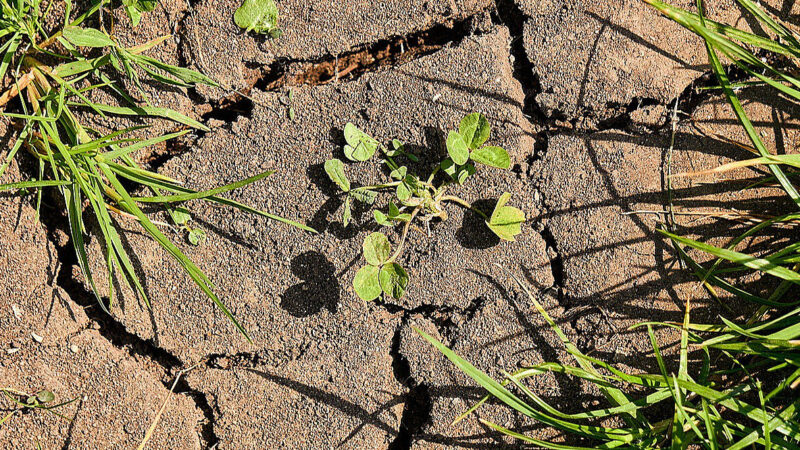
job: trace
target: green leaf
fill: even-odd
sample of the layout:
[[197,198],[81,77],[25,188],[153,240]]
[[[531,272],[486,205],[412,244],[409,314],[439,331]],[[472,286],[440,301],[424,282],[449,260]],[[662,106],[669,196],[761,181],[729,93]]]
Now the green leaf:
[[517,208],[505,205],[512,195],[507,192],[500,197],[487,225],[497,236],[504,240],[511,241],[515,241],[514,236],[521,233],[521,224],[525,222],[525,216],[523,212]]
[[246,32],[253,31],[257,33],[273,35],[279,31],[277,27],[278,15],[278,10],[274,0],[245,0],[242,4],[236,11],[234,15],[234,21],[240,28],[245,29]]
[[197,84],[204,84],[210,86],[219,86],[219,84],[207,76],[199,72],[187,68],[170,65],[159,60],[145,55],[132,55],[132,58],[143,66],[150,65],[170,74],[181,81],[183,86],[188,87]]
[[143,12],[149,12],[155,9],[158,3],[157,0],[124,0],[123,3],[125,10],[131,20],[133,27],[137,26],[139,24]]
[[368,265],[359,269],[355,276],[353,283],[354,290],[361,299],[365,301],[371,301],[376,299],[381,293],[381,287],[379,277],[379,273],[380,269],[376,266]]
[[389,205],[388,214],[388,219],[395,220],[405,222],[409,221],[411,217],[410,213],[401,213],[399,209],[395,203],[390,201]]
[[484,115],[480,113],[473,113],[464,117],[461,122],[459,128],[459,132],[470,149],[476,149],[489,139],[490,131],[490,126],[488,121]]
[[76,26],[65,26],[61,34],[71,43],[76,46],[100,48],[101,47],[115,47],[116,45],[114,41],[105,33],[100,30],[92,28],[83,28]]
[[172,215],[173,219],[177,225],[183,225],[187,223],[192,219],[189,212],[186,208],[178,207],[173,210]]
[[206,233],[202,229],[196,228],[191,230],[190,231],[188,237],[189,242],[193,245],[198,246],[207,238]]
[[374,203],[377,197],[377,192],[369,190],[353,190],[349,192],[349,195],[358,201],[366,204],[370,205]]
[[351,200],[349,196],[345,199],[342,218],[343,227],[347,227],[348,226],[352,217]]
[[457,179],[459,184],[463,184],[469,176],[475,174],[476,170],[475,166],[471,164],[467,164],[460,167],[457,174]]
[[[168,108],[151,107],[147,106],[125,107],[121,107],[99,104],[94,104],[95,108],[106,113],[130,116],[151,116],[162,117],[198,129],[205,131],[210,131],[209,128],[196,120]],[[75,106],[79,107],[86,106],[81,103],[71,102],[67,102],[68,106]]]
[[451,158],[445,158],[440,164],[440,169],[444,172],[454,180],[458,179],[457,178],[457,172],[459,168],[453,161]]
[[500,147],[492,146],[487,146],[476,150],[471,153],[470,158],[474,161],[486,165],[502,169],[508,169],[510,166],[510,158],[506,150]]
[[401,180],[405,178],[407,173],[407,168],[406,166],[402,166],[390,172],[390,177],[397,180]]
[[386,226],[391,226],[392,224],[391,222],[386,215],[382,212],[378,210],[373,210],[373,214],[376,221],[379,225]]
[[386,151],[386,155],[392,157],[400,155],[405,153],[403,143],[397,139],[393,139],[392,142],[392,149]]
[[686,238],[658,229],[657,231],[677,242],[708,253],[722,259],[751,268],[800,285],[800,274],[790,269],[775,264],[765,259],[760,258],[723,248],[716,247]]
[[347,144],[344,149],[345,156],[352,161],[367,161],[373,156],[380,144],[379,142],[359,129],[353,123],[346,123],[344,130],[344,134]]
[[54,394],[51,391],[47,390],[40,390],[36,395],[36,399],[41,403],[47,403],[52,402],[55,398]]
[[391,250],[391,245],[385,235],[379,232],[374,232],[365,238],[362,247],[364,257],[368,263],[374,266],[379,266],[385,262],[389,258]]
[[453,162],[458,165],[463,165],[469,160],[469,149],[466,142],[458,132],[451,130],[446,141],[446,145],[448,153]]
[[341,160],[335,158],[324,162],[324,168],[330,179],[336,184],[345,192],[350,192],[350,182],[344,172],[344,165]]
[[397,197],[399,200],[404,202],[411,198],[411,192],[408,187],[405,183],[400,183],[396,188],[396,193]]
[[400,299],[404,294],[409,280],[408,275],[404,269],[397,263],[390,263],[385,265],[381,268],[379,277],[380,281],[380,286],[384,293],[391,296],[396,299]]

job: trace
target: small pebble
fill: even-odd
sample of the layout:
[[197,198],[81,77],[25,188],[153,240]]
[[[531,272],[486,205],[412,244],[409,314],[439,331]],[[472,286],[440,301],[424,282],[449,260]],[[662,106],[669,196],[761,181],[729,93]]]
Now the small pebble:
[[43,337],[35,333],[31,333],[31,336],[35,342],[40,343],[44,342],[43,341]]
[[71,352],[75,353],[76,355],[79,351],[79,347],[77,346],[78,345],[72,344],[69,348]]
[[21,318],[21,310],[16,304],[12,304],[11,307],[14,315],[17,320],[20,320]]
[[17,348],[10,348],[8,349],[7,350],[7,354],[13,354],[19,351],[21,349]]

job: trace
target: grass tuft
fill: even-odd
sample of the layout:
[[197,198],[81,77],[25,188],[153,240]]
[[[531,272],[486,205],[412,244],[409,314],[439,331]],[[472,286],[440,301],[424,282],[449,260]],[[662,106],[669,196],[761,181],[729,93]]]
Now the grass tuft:
[[[416,331],[489,393],[454,421],[458,423],[492,398],[525,416],[593,444],[589,447],[579,447],[540,440],[498,425],[486,419],[479,420],[497,432],[526,443],[553,449],[578,448],[617,448],[623,449],[688,448],[728,449],[761,448],[800,449],[800,310],[797,299],[786,298],[790,287],[800,283],[799,242],[777,245],[765,255],[753,256],[736,249],[747,238],[762,235],[772,227],[800,220],[798,213],[779,217],[754,220],[757,224],[723,248],[696,241],[665,230],[658,231],[673,242],[676,252],[713,296],[718,288],[760,306],[756,313],[741,324],[719,317],[719,323],[701,324],[691,322],[691,304],[686,303],[683,323],[647,323],[636,325],[646,327],[658,366],[658,373],[629,373],[578,351],[521,280],[514,278],[573,358],[573,363],[551,362],[524,368],[496,381],[423,331]],[[771,86],[776,94],[800,102],[800,83],[797,59],[800,55],[800,40],[795,32],[751,0],[736,1],[768,34],[761,36],[704,18],[702,0],[695,12],[683,10],[658,0],[644,0],[662,14],[703,38],[719,89],[727,99],[752,144],[739,146],[753,151],[758,157],[682,176],[721,172],[741,168],[766,166],[772,174],[762,176],[764,182],[777,181],[786,196],[800,208],[800,195],[792,181],[800,164],[796,154],[781,155],[770,153],[744,110],[737,93],[753,86]],[[540,374],[559,373],[594,384],[604,395],[608,404],[599,409],[574,413],[562,412],[548,404],[528,388]],[[725,280],[725,273],[751,271],[782,280],[769,297],[763,298]],[[669,372],[653,332],[653,327],[674,327],[681,331],[678,372]],[[749,75],[751,79],[732,85],[722,60]],[[686,247],[705,252],[716,258],[709,264],[700,264],[687,254]],[[672,411],[668,417],[654,417],[655,411]],[[689,363],[689,351],[697,362]],[[602,426],[606,423],[623,424],[618,426]]]

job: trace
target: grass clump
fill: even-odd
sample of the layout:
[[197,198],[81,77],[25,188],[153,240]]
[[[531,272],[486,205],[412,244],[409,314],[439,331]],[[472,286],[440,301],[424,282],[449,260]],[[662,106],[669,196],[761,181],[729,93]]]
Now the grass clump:
[[[373,205],[380,191],[393,191],[395,199],[389,202],[387,211],[373,210],[374,220],[381,226],[403,226],[399,244],[393,253],[386,234],[375,232],[368,236],[363,242],[363,255],[367,263],[355,275],[353,286],[358,296],[365,301],[373,301],[382,295],[400,299],[404,294],[409,281],[408,273],[398,262],[411,227],[416,221],[427,225],[434,220],[446,220],[448,216],[444,203],[453,203],[470,210],[485,219],[487,227],[503,240],[513,241],[515,236],[520,233],[526,215],[520,210],[507,204],[511,195],[505,192],[499,199],[493,212],[488,214],[474,207],[466,200],[447,193],[453,185],[463,185],[477,170],[475,163],[501,169],[509,169],[510,159],[506,150],[500,147],[484,145],[490,135],[490,124],[481,113],[472,113],[463,118],[458,130],[450,130],[446,143],[448,155],[425,179],[411,172],[408,166],[399,164],[395,159],[402,157],[417,163],[418,158],[405,150],[403,143],[396,139],[387,147],[349,122],[344,129],[345,141],[344,154],[347,159],[354,162],[369,161],[379,150],[389,171],[391,180],[380,184],[352,187],[346,174],[344,162],[336,158],[326,161],[324,168],[329,177],[340,189],[345,197],[342,213],[343,226],[348,227],[352,217],[351,202]],[[435,177],[442,171],[446,177]]]
[[[216,86],[217,82],[196,71],[167,64],[145,53],[170,37],[164,36],[134,47],[124,47],[103,26],[102,11],[110,5],[110,0],[97,0],[84,12],[73,18],[72,2],[66,0],[63,21],[58,31],[47,35],[43,24],[51,8],[41,11],[40,0],[0,0],[2,7],[0,22],[0,80],[11,79],[0,99],[1,114],[13,121],[17,137],[0,166],[0,177],[22,149],[33,159],[38,168],[34,178],[29,181],[0,185],[0,190],[35,190],[37,214],[40,208],[43,188],[55,189],[66,207],[71,239],[83,275],[104,311],[114,303],[113,277],[118,273],[149,306],[149,300],[120,236],[117,220],[133,221],[175,259],[203,292],[246,337],[246,331],[215,293],[213,283],[173,242],[166,233],[186,232],[191,243],[199,244],[205,234],[189,225],[189,210],[179,205],[191,200],[201,200],[232,207],[308,231],[314,231],[306,226],[220,196],[227,192],[264,179],[273,172],[267,171],[222,187],[200,192],[187,188],[179,181],[140,166],[131,155],[149,146],[179,137],[194,130],[209,131],[205,125],[174,110],[151,106],[142,87],[142,77],[163,85],[186,88],[201,84]],[[129,137],[132,131],[143,128],[139,126],[104,133],[82,124],[81,113],[102,116],[158,117],[176,122],[177,131],[144,139]],[[85,214],[90,214],[96,222],[104,244],[105,276],[108,280],[107,302],[102,299],[91,270],[84,237],[87,231]],[[167,213],[172,223],[155,222],[141,209],[145,205],[155,205]],[[93,92],[104,90],[121,99],[122,105],[108,105],[91,100]],[[145,1],[125,2],[126,7],[146,12]],[[128,92],[120,80],[128,80],[136,92]],[[147,192],[138,196],[133,190]],[[143,101],[134,98],[138,93]]]
[[[655,373],[630,373],[585,354],[575,347],[524,284],[517,280],[575,362],[551,362],[525,368],[496,381],[424,332],[416,330],[459,368],[488,391],[488,395],[454,421],[459,421],[493,397],[522,415],[570,435],[583,446],[543,441],[481,418],[482,423],[503,434],[523,442],[554,449],[579,448],[677,448],[738,449],[749,448],[800,449],[800,302],[790,288],[800,283],[799,241],[777,244],[764,255],[752,255],[738,249],[746,238],[763,236],[771,227],[800,220],[799,213],[793,213],[763,220],[723,247],[717,247],[663,230],[658,230],[675,244],[677,255],[691,268],[710,295],[716,297],[719,288],[758,306],[755,314],[738,323],[721,317],[719,323],[703,324],[691,322],[691,305],[687,302],[682,323],[644,323],[636,326],[646,327],[658,369]],[[751,0],[736,0],[768,34],[764,37],[705,18],[701,0],[696,12],[683,10],[657,0],[643,0],[669,18],[701,37],[705,42],[711,68],[719,83],[717,87],[724,94],[751,142],[745,146],[757,157],[709,170],[719,172],[744,167],[767,167],[771,173],[763,175],[763,182],[777,183],[791,202],[800,207],[800,197],[794,184],[800,162],[797,154],[774,154],[768,150],[743,108],[737,92],[757,85],[773,87],[776,95],[800,102],[800,79],[796,78],[800,45],[797,34]],[[528,388],[533,379],[548,373],[563,374],[594,385],[604,396],[608,404],[601,408],[573,413],[556,409]],[[765,298],[727,281],[724,274],[750,271],[780,279],[780,284]],[[669,371],[652,331],[657,326],[680,329],[678,372]],[[751,79],[733,84],[722,61],[727,61]],[[716,259],[707,264],[699,264],[685,251],[687,247],[708,253]],[[666,416],[657,413],[665,410],[672,411]]]

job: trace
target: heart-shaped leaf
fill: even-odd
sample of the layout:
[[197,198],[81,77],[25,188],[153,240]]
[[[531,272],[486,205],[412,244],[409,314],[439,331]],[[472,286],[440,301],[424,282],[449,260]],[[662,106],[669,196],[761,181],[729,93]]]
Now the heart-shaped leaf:
[[353,123],[347,123],[344,128],[344,134],[347,144],[345,147],[345,156],[349,159],[355,161],[365,161],[371,158],[381,144],[376,140],[359,129]]
[[382,292],[379,275],[380,270],[378,266],[368,265],[359,269],[356,274],[353,283],[354,290],[361,299],[365,301],[371,301],[376,299]]
[[508,169],[510,166],[510,158],[506,150],[500,147],[492,146],[487,146],[473,151],[470,155],[470,158],[474,161],[486,165],[502,169]]
[[469,149],[461,134],[451,130],[446,141],[446,145],[448,153],[453,162],[458,165],[463,165],[468,161],[469,155]]
[[63,37],[67,39],[73,45],[85,47],[93,47],[97,48],[102,47],[112,47],[116,45],[106,33],[98,29],[92,28],[83,28],[76,26],[65,26],[62,32]]
[[383,233],[375,232],[366,237],[362,246],[363,254],[368,263],[374,266],[380,266],[389,258],[391,247],[387,237]]
[[341,160],[334,158],[335,159],[327,160],[324,164],[324,168],[330,179],[336,184],[345,192],[349,192],[350,188],[350,182],[344,172],[344,165]]
[[510,198],[511,194],[506,192],[500,197],[487,225],[497,236],[504,240],[511,241],[515,241],[514,236],[521,233],[521,226],[525,221],[525,216],[524,212],[515,207],[505,206]]
[[381,268],[379,278],[380,286],[384,293],[391,296],[396,299],[400,299],[404,295],[409,279],[408,275],[404,269],[398,263],[391,263],[385,265]]
[[464,117],[461,122],[459,128],[459,132],[470,149],[476,149],[489,139],[490,131],[490,126],[488,121],[484,115],[480,113],[473,113]]
[[245,0],[234,14],[234,21],[239,27],[244,29],[248,32],[253,31],[257,33],[268,34],[274,36],[278,30],[277,26],[278,14],[278,10],[274,0]]

